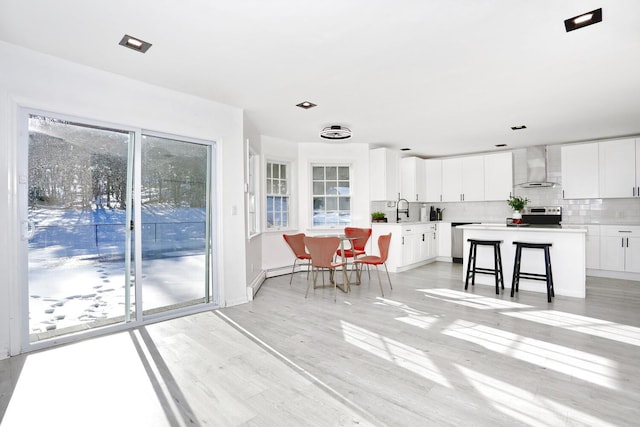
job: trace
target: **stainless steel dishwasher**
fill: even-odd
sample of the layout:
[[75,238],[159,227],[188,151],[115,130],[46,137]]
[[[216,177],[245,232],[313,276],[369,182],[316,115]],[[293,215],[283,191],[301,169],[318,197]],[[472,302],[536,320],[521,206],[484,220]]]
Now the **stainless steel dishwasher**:
[[463,225],[476,224],[480,222],[452,222],[451,240],[452,261],[455,263],[463,263],[463,250],[464,246],[463,235],[463,230],[457,227]]

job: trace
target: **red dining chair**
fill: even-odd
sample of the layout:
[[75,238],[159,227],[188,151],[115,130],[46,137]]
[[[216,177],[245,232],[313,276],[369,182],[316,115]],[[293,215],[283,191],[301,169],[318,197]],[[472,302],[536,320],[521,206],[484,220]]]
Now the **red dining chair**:
[[360,256],[366,255],[365,247],[372,233],[372,228],[345,227],[344,231],[346,237],[352,237],[356,239],[351,240],[351,248],[344,249],[344,251],[338,250],[335,255],[347,258],[356,258]]
[[311,255],[306,251],[304,239],[306,235],[303,233],[300,233],[291,235],[283,234],[283,237],[285,241],[289,246],[293,252],[296,258],[295,258],[291,275],[290,280],[290,286],[291,286],[293,275],[295,272],[296,264],[299,260],[306,261],[307,269],[307,279],[308,281],[311,261]]
[[389,282],[390,287],[392,290],[392,285],[386,263],[388,256],[391,237],[391,233],[379,236],[378,241],[379,250],[380,256],[374,256],[368,255],[355,259],[354,262],[358,276],[358,280],[360,280],[361,269],[357,266],[367,265],[367,267],[373,264],[376,268],[380,288],[382,296],[384,297],[384,295],[378,266],[382,264],[385,268]]
[[[339,237],[310,237],[308,236],[303,239],[311,255],[311,262],[313,270],[313,286],[316,290],[318,272],[322,269],[322,286],[325,287],[324,270],[330,270],[330,279],[333,283],[335,291],[334,302],[337,297],[337,280],[335,280],[334,273],[338,267],[342,267],[344,287],[348,287],[348,281],[345,268],[346,262],[333,262],[334,255],[340,243]],[[308,293],[311,282],[309,282],[304,298],[307,298]]]

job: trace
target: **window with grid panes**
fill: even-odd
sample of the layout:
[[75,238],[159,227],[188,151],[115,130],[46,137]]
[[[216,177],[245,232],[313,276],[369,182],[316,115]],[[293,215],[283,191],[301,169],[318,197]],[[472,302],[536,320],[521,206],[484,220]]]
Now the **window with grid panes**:
[[312,165],[312,178],[313,226],[322,227],[343,226],[351,224],[351,212],[350,199],[351,193],[350,174],[350,166],[330,165]]
[[267,162],[266,169],[266,199],[267,203],[266,210],[266,219],[267,229],[274,229],[285,228],[289,226],[289,199],[288,164],[284,163],[271,162]]

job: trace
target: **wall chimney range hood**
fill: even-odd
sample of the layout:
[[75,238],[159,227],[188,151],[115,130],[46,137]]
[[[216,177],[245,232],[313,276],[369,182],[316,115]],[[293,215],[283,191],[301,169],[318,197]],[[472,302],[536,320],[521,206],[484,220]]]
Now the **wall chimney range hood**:
[[557,184],[549,181],[547,173],[547,152],[545,146],[535,146],[526,148],[527,177],[527,181],[517,185],[521,188],[546,188],[553,187]]

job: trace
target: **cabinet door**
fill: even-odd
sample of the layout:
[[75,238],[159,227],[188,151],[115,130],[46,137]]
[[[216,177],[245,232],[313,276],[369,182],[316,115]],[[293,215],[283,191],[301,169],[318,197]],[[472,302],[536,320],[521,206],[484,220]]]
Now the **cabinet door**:
[[442,160],[433,160],[429,159],[424,161],[425,166],[426,186],[426,193],[425,202],[442,202]]
[[426,181],[424,160],[416,157],[407,157],[400,160],[401,167],[400,170],[401,183],[400,188],[401,197],[411,202],[425,201],[425,191]]
[[427,251],[425,255],[424,259],[430,259],[436,257],[438,254],[438,243],[437,239],[436,232],[432,231],[424,234],[427,241],[426,245],[427,247]]
[[591,143],[587,144],[566,145],[561,147],[561,163],[563,195],[564,199],[595,198],[599,198],[599,190],[598,143]]
[[402,265],[405,266],[417,262],[419,258],[420,252],[420,247],[421,235],[417,234],[408,234],[402,236]]
[[455,158],[453,159],[444,159],[442,162],[442,202],[453,202],[462,201],[462,158]]
[[372,201],[384,201],[397,200],[399,195],[398,174],[398,166],[399,158],[395,152],[385,148],[379,148],[370,150],[370,197]]
[[603,235],[600,239],[600,268],[605,270],[620,271],[624,271],[625,267],[625,240],[626,238],[618,236],[609,236]]
[[437,256],[446,257],[451,257],[451,223],[438,222],[437,225],[437,239],[438,243]]
[[626,139],[626,140],[599,142],[599,183],[600,197],[605,198],[617,198],[632,197],[636,195],[636,143],[634,139]]
[[588,233],[587,231],[585,246],[586,244],[586,268],[595,269],[600,269],[600,231],[598,226],[587,226]]
[[636,193],[635,193],[637,197],[640,197],[640,139],[636,139],[635,143],[636,147],[635,146],[636,168]]
[[625,271],[629,272],[640,273],[640,237],[628,237],[625,249]]
[[512,194],[513,186],[513,157],[511,152],[506,152],[487,155],[484,156],[484,200],[489,201],[508,200]]
[[484,201],[484,156],[475,156],[471,157],[462,157],[462,195],[463,201]]

